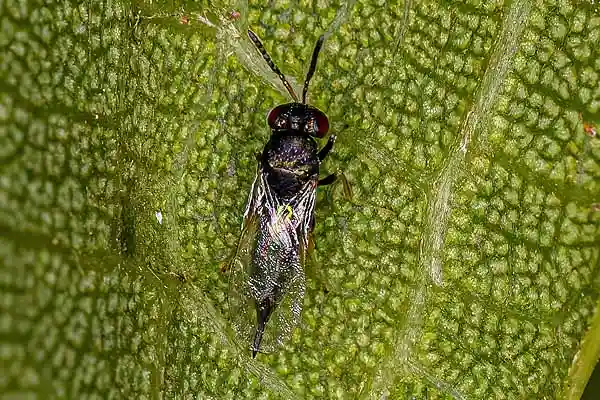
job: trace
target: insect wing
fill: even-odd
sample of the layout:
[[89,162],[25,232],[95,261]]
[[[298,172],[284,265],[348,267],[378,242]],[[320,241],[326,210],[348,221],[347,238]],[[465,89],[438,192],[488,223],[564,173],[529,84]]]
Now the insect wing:
[[295,197],[284,205],[268,185],[265,175],[260,170],[252,186],[247,205],[242,232],[236,253],[230,266],[229,293],[229,311],[233,327],[245,343],[252,343],[256,334],[257,322],[256,303],[263,298],[265,293],[276,293],[276,306],[265,327],[260,348],[260,352],[272,352],[290,337],[295,327],[299,323],[305,289],[305,279],[304,270],[310,225],[314,213],[315,195],[315,182],[309,182]]

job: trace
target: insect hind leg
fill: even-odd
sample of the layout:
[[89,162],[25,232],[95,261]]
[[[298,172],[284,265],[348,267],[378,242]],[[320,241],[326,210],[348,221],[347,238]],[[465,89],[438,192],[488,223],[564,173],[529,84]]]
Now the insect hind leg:
[[323,178],[318,181],[318,186],[325,186],[330,185],[339,180],[342,184],[344,195],[349,201],[353,196],[352,189],[344,173],[338,170],[338,174],[334,173],[327,176]]
[[318,181],[318,186],[326,186],[331,184],[336,181],[337,177],[337,175],[335,174],[331,174],[323,178]]

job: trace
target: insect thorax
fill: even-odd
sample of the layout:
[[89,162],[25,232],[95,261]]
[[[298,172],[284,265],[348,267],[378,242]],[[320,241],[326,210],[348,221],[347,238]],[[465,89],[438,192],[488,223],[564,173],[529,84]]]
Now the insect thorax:
[[261,158],[262,169],[267,175],[269,185],[277,194],[280,198],[284,199],[292,197],[303,187],[305,183],[311,180],[318,181],[319,161],[316,143],[313,138],[307,135],[295,135],[291,134],[274,132],[266,145]]

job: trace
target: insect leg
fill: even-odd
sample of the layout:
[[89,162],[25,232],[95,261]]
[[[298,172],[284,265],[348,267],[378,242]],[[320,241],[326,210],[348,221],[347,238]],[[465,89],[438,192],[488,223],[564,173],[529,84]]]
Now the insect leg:
[[318,181],[318,186],[325,186],[333,183],[338,181],[341,181],[345,198],[349,200],[353,197],[352,189],[344,173],[338,170],[338,174],[331,174],[323,178]]
[[329,153],[333,148],[334,143],[336,139],[336,135],[331,135],[328,140],[325,146],[319,151],[318,156],[319,160],[322,161]]
[[323,178],[318,181],[318,186],[324,186],[329,185],[336,181],[337,177],[336,174],[331,174]]
[[351,199],[353,196],[352,188],[343,172],[341,172],[340,175],[340,179],[342,183],[343,187],[343,191],[346,198],[347,199]]

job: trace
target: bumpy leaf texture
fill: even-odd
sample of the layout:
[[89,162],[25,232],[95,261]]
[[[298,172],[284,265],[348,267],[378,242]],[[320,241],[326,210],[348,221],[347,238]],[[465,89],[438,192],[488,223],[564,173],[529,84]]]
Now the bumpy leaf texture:
[[[0,393],[41,398],[341,398],[490,399],[578,398],[598,356],[600,332],[600,143],[591,132],[600,122],[600,9],[594,1],[371,1],[140,3],[113,1],[0,1]],[[235,248],[245,202],[256,168],[255,155],[268,139],[265,112],[290,99],[243,32],[250,25],[281,68],[300,88],[316,38],[325,32],[326,40],[308,100],[326,112],[339,141],[323,172],[344,171],[354,195],[346,199],[340,185],[318,191],[316,248],[310,268],[301,327],[281,351],[251,359],[249,350],[238,343],[227,319],[227,278],[222,269]]]

